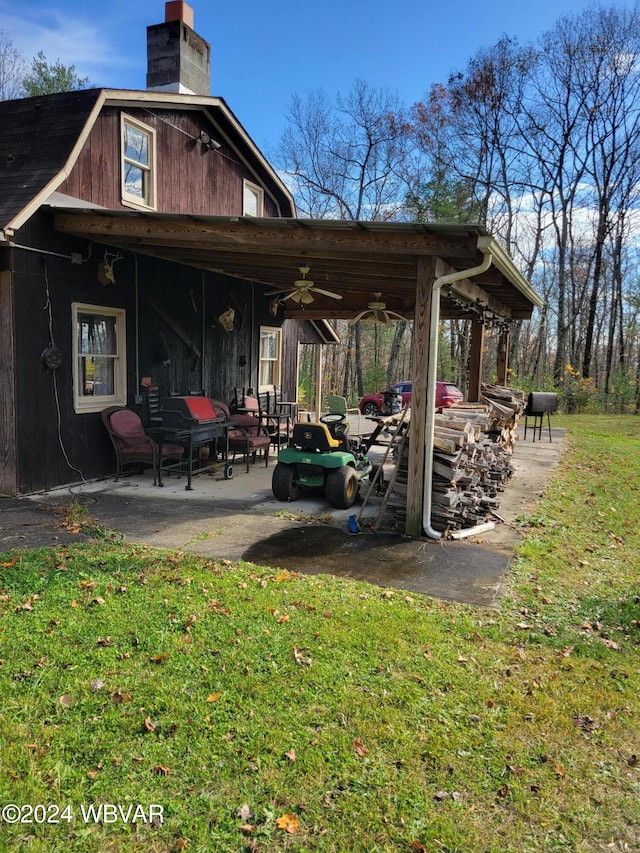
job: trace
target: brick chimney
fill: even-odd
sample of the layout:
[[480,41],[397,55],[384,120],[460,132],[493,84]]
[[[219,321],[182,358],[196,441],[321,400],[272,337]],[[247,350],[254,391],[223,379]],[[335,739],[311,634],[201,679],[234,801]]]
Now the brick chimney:
[[187,94],[210,95],[210,45],[193,30],[194,16],[193,9],[183,0],[169,0],[165,5],[165,22],[147,27],[147,73],[146,82],[148,90]]

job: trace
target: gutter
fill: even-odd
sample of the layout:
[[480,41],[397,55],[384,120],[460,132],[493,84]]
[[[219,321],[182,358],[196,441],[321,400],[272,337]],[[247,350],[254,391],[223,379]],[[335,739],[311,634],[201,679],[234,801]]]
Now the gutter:
[[[492,266],[494,241],[479,236],[478,248],[484,255],[481,265],[441,276],[432,284],[432,289],[427,386],[427,400],[435,403],[436,391],[438,345],[438,330],[440,314],[440,293],[443,286],[481,274]],[[442,534],[431,527],[433,462],[433,443],[435,428],[435,405],[428,407],[425,434],[425,455],[423,489],[423,509],[422,526],[425,534],[432,539],[440,539]]]

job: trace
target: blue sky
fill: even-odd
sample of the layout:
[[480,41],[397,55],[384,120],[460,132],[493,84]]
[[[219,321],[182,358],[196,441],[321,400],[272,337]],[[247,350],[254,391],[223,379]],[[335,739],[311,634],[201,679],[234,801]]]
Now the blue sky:
[[[245,0],[233,3],[211,0],[191,0],[195,30],[211,44],[211,94],[222,96],[256,142],[266,152],[277,143],[286,123],[286,112],[292,96],[322,88],[330,95],[347,91],[357,78],[377,87],[391,88],[407,105],[419,100],[434,82],[445,81],[451,71],[462,69],[478,49],[492,45],[505,33],[524,43],[534,40],[564,15],[593,8],[588,0],[400,0],[325,0],[321,4],[283,0]],[[114,88],[146,88],[146,27],[164,21],[164,0],[104,0],[96,4],[81,0],[21,0],[0,0],[0,29],[28,59],[42,49],[47,59],[75,66],[79,76],[88,76],[93,85]],[[632,8],[634,0],[612,0],[603,5]]]

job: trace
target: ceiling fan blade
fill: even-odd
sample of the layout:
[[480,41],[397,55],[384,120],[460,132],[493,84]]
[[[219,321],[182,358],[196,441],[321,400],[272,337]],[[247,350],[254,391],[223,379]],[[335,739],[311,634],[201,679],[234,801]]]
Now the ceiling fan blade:
[[386,313],[390,316],[388,317],[393,317],[399,320],[405,320],[407,319],[400,314],[396,312],[391,310],[387,310]]
[[314,292],[325,295],[334,299],[342,299],[342,295],[340,294],[317,287],[315,286],[311,288]]
[[354,324],[364,317],[371,310],[367,308],[359,312],[355,317],[351,318],[348,320],[349,324],[353,325]]

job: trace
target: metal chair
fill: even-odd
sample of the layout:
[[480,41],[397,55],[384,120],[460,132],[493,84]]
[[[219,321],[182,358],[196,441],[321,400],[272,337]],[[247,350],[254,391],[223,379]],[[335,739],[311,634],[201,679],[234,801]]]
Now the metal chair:
[[228,440],[228,448],[235,458],[236,453],[242,453],[246,466],[246,471],[249,472],[250,459],[255,462],[258,453],[262,450],[265,460],[265,467],[268,467],[269,450],[271,445],[271,439],[261,419],[250,414],[239,412],[231,413],[229,406],[218,400],[210,400],[216,412],[222,414],[228,422],[227,436]]

